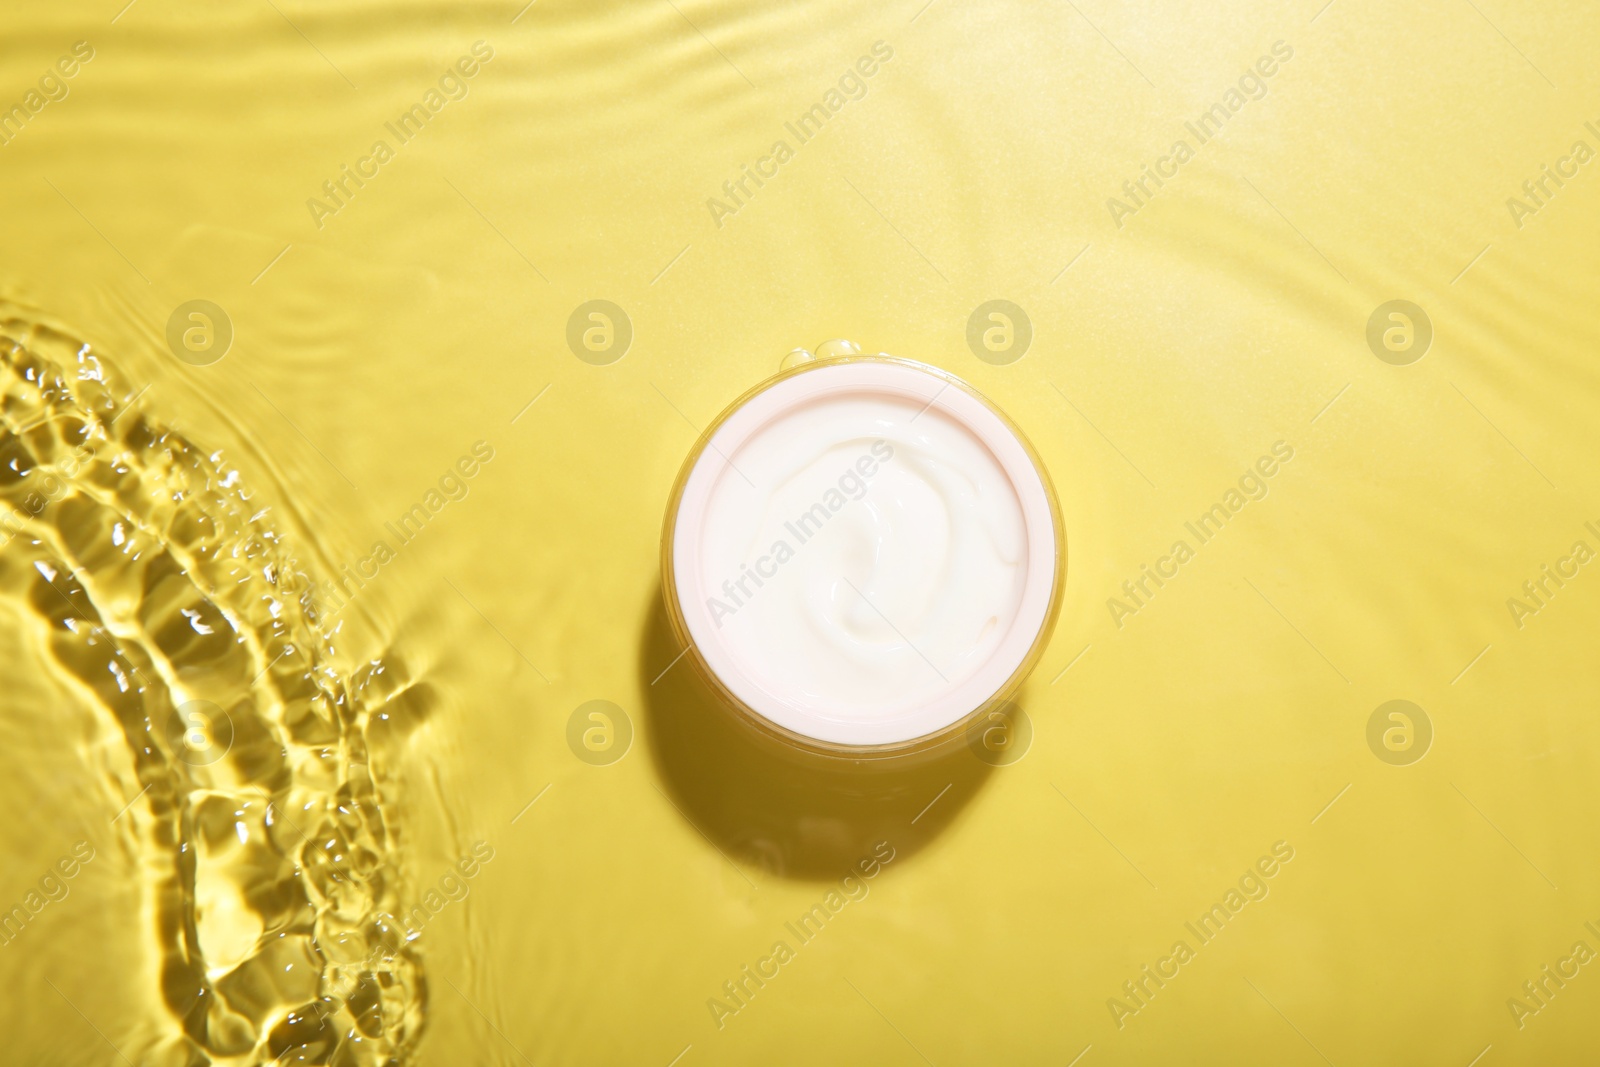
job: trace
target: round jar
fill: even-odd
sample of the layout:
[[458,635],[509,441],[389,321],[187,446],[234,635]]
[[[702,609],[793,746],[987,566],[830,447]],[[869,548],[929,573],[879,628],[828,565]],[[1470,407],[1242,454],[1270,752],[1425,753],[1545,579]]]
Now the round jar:
[[848,355],[800,363],[753,388],[727,408],[708,428],[686,460],[668,505],[663,536],[663,585],[670,626],[698,670],[731,710],[759,730],[805,750],[846,757],[887,756],[937,747],[1011,695],[1039,659],[1054,621],[1065,573],[1064,539],[1057,498],[1037,455],[1017,428],[970,385],[934,367],[885,355]]

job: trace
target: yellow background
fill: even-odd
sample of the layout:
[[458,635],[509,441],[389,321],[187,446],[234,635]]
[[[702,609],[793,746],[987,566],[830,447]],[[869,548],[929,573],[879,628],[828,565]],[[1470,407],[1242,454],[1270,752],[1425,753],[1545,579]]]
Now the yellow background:
[[[419,893],[480,838],[496,857],[422,937],[430,991],[422,1063],[989,1063],[1582,1064],[1596,1057],[1600,967],[1591,963],[1520,1030],[1505,1003],[1600,922],[1594,632],[1600,592],[1591,564],[1518,629],[1505,603],[1600,520],[1596,365],[1600,162],[1591,162],[1519,229],[1505,202],[1600,122],[1599,23],[1585,5],[1477,0],[1139,6],[1101,2],[716,5],[697,1],[308,4],[299,0],[9,5],[0,102],[10,104],[80,38],[96,55],[0,154],[5,290],[93,337],[145,405],[195,438],[257,457],[246,473],[309,525],[325,568],[354,560],[480,439],[496,457],[357,602],[356,645],[416,663],[440,697],[391,790]],[[938,781],[866,804],[833,778],[765,782],[674,733],[676,651],[660,630],[657,546],[665,497],[700,428],[794,348],[835,336],[961,374],[1024,426],[1055,479],[1068,533],[1069,576],[1053,644],[1021,697],[1035,731],[1022,761],[990,770],[973,760]],[[109,846],[75,893],[5,958],[4,1026],[20,1063],[102,1062],[156,1010],[128,932],[137,867]],[[11,775],[6,900],[80,833],[115,834],[79,786],[78,730],[12,724],[58,758],[55,774]],[[706,1005],[837,880],[823,868],[881,829],[897,858],[721,1030]],[[1296,850],[1270,888],[1120,1030],[1106,1004],[1280,839]],[[1269,487],[1120,629],[1105,604],[1280,439],[1296,450]],[[480,39],[494,60],[320,230],[305,204]],[[1279,40],[1294,58],[1121,229],[1105,205]],[[879,40],[895,55],[738,213],[717,227],[706,204]],[[196,297],[225,307],[237,337],[220,364],[189,368],[162,341],[171,310]],[[966,347],[967,316],[991,298],[1024,307],[1035,337],[1020,362],[991,367]],[[626,309],[635,338],[619,363],[589,366],[564,341],[572,309],[600,297]],[[1366,346],[1368,315],[1397,297],[1424,307],[1435,337],[1419,363],[1391,367]],[[1387,766],[1366,745],[1367,718],[1391,698],[1421,705],[1435,733],[1420,763]],[[591,767],[567,747],[568,715],[594,698],[619,704],[636,734],[620,762]],[[52,707],[43,682],[7,663],[8,706]],[[42,968],[82,1014],[36,980]]]

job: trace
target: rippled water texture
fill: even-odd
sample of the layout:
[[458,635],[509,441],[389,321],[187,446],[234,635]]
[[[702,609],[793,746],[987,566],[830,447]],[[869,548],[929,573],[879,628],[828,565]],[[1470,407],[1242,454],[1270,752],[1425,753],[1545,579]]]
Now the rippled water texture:
[[128,384],[90,343],[0,305],[0,502],[6,504],[0,586],[24,646],[9,653],[47,666],[95,718],[108,797],[131,796],[113,829],[136,856],[144,943],[167,1015],[132,1052],[151,1063],[386,1062],[405,1057],[421,1028],[426,982],[393,911],[398,910],[397,830],[384,815],[380,742],[421,710],[403,672],[380,660],[349,673],[336,666],[334,632],[315,606],[310,582],[273,524],[274,504],[253,492],[222,450],[209,451],[126,402]]
[[[1526,985],[1600,939],[1600,657],[1600,301],[1600,23],[1592,5],[1503,0],[1173,2],[573,0],[5,0],[0,35],[0,1063],[429,1065],[1076,1064],[1564,1065],[1590,1063],[1600,1027],[1600,964],[1534,1005]],[[660,606],[660,521],[681,462],[726,404],[777,370],[785,353],[838,337],[967,379],[1028,435],[1059,494],[1069,556],[1059,618],[1003,747],[962,737],[918,767],[820,768],[755,743],[711,702]],[[1170,977],[1175,941],[1227,899],[1249,900]],[[1166,984],[1128,1000],[1147,966]]]

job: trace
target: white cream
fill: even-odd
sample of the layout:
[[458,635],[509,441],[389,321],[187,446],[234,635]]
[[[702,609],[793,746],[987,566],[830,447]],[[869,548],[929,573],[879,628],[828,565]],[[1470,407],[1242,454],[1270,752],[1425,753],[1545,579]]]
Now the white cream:
[[825,365],[785,379],[751,399],[717,429],[686,482],[673,542],[677,593],[692,638],[713,671],[748,707],[797,733],[842,745],[905,742],[960,719],[1009,679],[1039,631],[1055,573],[1054,531],[1043,481],[1014,434],[982,401],[949,380],[913,363],[865,361]]

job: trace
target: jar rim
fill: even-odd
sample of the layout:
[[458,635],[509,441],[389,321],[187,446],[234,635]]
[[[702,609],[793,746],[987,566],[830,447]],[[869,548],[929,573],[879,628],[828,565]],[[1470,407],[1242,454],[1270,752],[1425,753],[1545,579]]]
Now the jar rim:
[[[1065,577],[1065,543],[1058,499],[1041,460],[1020,429],[991,402],[959,377],[924,363],[893,356],[856,354],[801,363],[759,383],[730,404],[703,433],[682,466],[666,511],[662,542],[662,581],[667,613],[674,634],[700,674],[736,714],[758,728],[803,749],[852,756],[888,755],[932,746],[962,730],[984,712],[1009,698],[1041,657],[1054,624]],[[718,638],[710,609],[696,598],[685,603],[681,591],[704,588],[698,550],[712,488],[743,444],[764,427],[796,408],[836,394],[865,392],[902,397],[938,410],[963,427],[990,451],[1009,481],[1020,506],[1026,540],[1027,571],[1020,600],[1006,633],[978,670],[937,697],[891,719],[874,722],[835,719],[785,701],[745,669]]]

